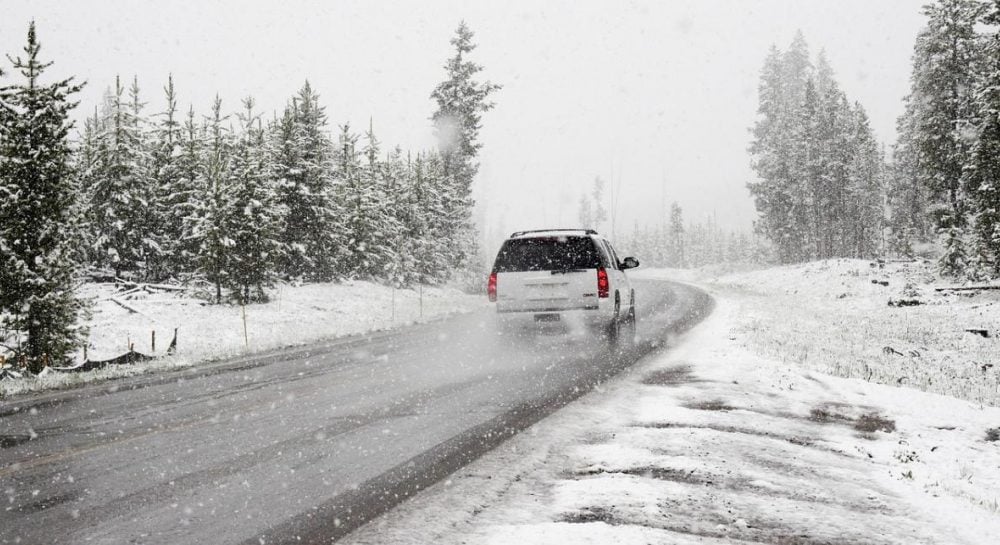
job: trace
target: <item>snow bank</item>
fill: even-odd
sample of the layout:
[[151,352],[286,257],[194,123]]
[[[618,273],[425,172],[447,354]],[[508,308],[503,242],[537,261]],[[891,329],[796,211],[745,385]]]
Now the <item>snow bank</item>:
[[[0,397],[30,391],[69,386],[84,382],[131,375],[178,366],[189,366],[201,361],[216,359],[336,337],[392,328],[459,312],[467,312],[486,306],[485,297],[465,294],[453,288],[432,288],[397,290],[371,282],[353,281],[341,283],[325,283],[296,286],[283,285],[273,290],[271,302],[246,306],[246,338],[244,334],[243,308],[232,305],[211,305],[183,293],[133,293],[126,300],[109,284],[88,284],[83,289],[83,295],[94,300],[87,357],[94,361],[122,355],[132,345],[140,353],[163,355],[177,330],[177,354],[152,363],[113,367],[86,373],[47,373],[43,376],[0,381]],[[155,352],[152,345],[155,330]],[[82,350],[77,359],[83,359]]]

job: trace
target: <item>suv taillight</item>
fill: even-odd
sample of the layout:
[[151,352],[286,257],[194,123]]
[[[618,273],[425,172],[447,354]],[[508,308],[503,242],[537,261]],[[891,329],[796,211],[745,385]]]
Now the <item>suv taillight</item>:
[[598,298],[609,298],[609,282],[608,275],[605,269],[602,267],[597,269],[597,280]]
[[497,299],[497,272],[492,272],[489,278],[488,282],[487,291],[488,297],[490,302],[495,302]]

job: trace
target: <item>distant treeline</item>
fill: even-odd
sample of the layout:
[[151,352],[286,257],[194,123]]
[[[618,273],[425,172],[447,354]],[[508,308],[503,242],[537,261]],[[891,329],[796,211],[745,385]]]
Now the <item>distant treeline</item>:
[[[643,265],[657,267],[692,268],[725,263],[764,264],[774,260],[772,245],[755,233],[722,229],[711,215],[702,222],[685,222],[683,210],[679,203],[673,202],[668,213],[666,209],[658,222],[641,226],[637,221],[630,233],[618,235],[616,243],[623,253],[637,257]],[[604,205],[605,181],[600,177],[596,177],[590,192],[581,194],[578,209],[579,226],[598,227],[609,219],[607,209]]]
[[722,229],[711,216],[703,222],[685,222],[682,207],[675,202],[671,205],[669,217],[655,225],[640,226],[636,224],[631,233],[623,237],[621,248],[631,255],[638,256],[643,265],[656,267],[693,268],[723,263],[765,264],[773,260],[772,245],[754,233]]
[[911,256],[924,251],[938,256],[939,271],[945,275],[974,279],[1000,276],[1000,3],[975,0],[938,0],[923,7],[927,22],[914,47],[910,94],[905,99],[905,112],[897,122],[898,140],[887,163],[871,132],[863,107],[850,103],[840,90],[822,53],[814,66],[801,33],[785,52],[772,48],[761,74],[759,115],[750,149],[758,179],[749,185],[760,215],[758,230],[773,242],[778,260],[783,263],[830,257],[869,257],[881,254]]

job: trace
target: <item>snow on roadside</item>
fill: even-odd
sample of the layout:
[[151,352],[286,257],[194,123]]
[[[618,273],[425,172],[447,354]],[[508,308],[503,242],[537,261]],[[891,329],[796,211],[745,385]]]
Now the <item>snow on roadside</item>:
[[[177,330],[177,355],[153,362],[127,366],[116,366],[85,373],[49,373],[36,377],[0,381],[0,397],[161,370],[166,368],[191,366],[199,362],[311,342],[323,339],[382,330],[441,317],[448,314],[473,311],[486,305],[485,297],[465,294],[454,288],[432,288],[397,290],[370,282],[352,281],[341,283],[325,283],[296,286],[283,285],[273,290],[271,302],[246,306],[247,335],[244,339],[242,308],[234,305],[210,305],[182,293],[151,293],[124,301],[135,313],[112,301],[118,292],[109,284],[92,284],[85,286],[83,295],[93,300],[88,356],[92,360],[108,359],[125,353],[131,344],[138,353],[163,355]],[[156,351],[152,350],[152,331],[156,334]]]
[[[699,281],[739,299],[745,320],[740,326],[754,350],[780,361],[839,376],[913,388],[950,395],[994,406],[1000,405],[1000,290],[957,292],[936,292],[935,287],[952,284],[935,276],[932,265],[926,262],[882,263],[853,259],[836,259],[743,272],[714,274],[702,270]],[[646,276],[674,278],[673,271],[643,271]],[[982,337],[965,329],[985,329],[990,337]]]
[[712,317],[682,339],[676,349],[638,363],[628,374],[566,407],[425,492],[347,537],[345,543],[475,543],[528,545],[536,543],[706,543],[763,542],[863,544],[984,543],[1000,532],[1000,443],[990,441],[989,430],[1000,426],[1000,410],[944,396],[818,374],[751,352],[739,295],[715,293],[718,304]]

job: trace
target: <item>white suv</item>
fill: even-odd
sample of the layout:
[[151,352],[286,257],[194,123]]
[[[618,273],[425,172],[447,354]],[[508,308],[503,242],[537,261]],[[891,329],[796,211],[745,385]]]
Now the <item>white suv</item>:
[[635,340],[635,293],[625,272],[640,265],[634,257],[628,257],[620,261],[611,244],[594,230],[552,230],[515,232],[501,245],[488,282],[488,300],[495,302],[502,331],[521,325],[542,322],[566,322],[596,329],[607,337],[610,344],[615,345]]

